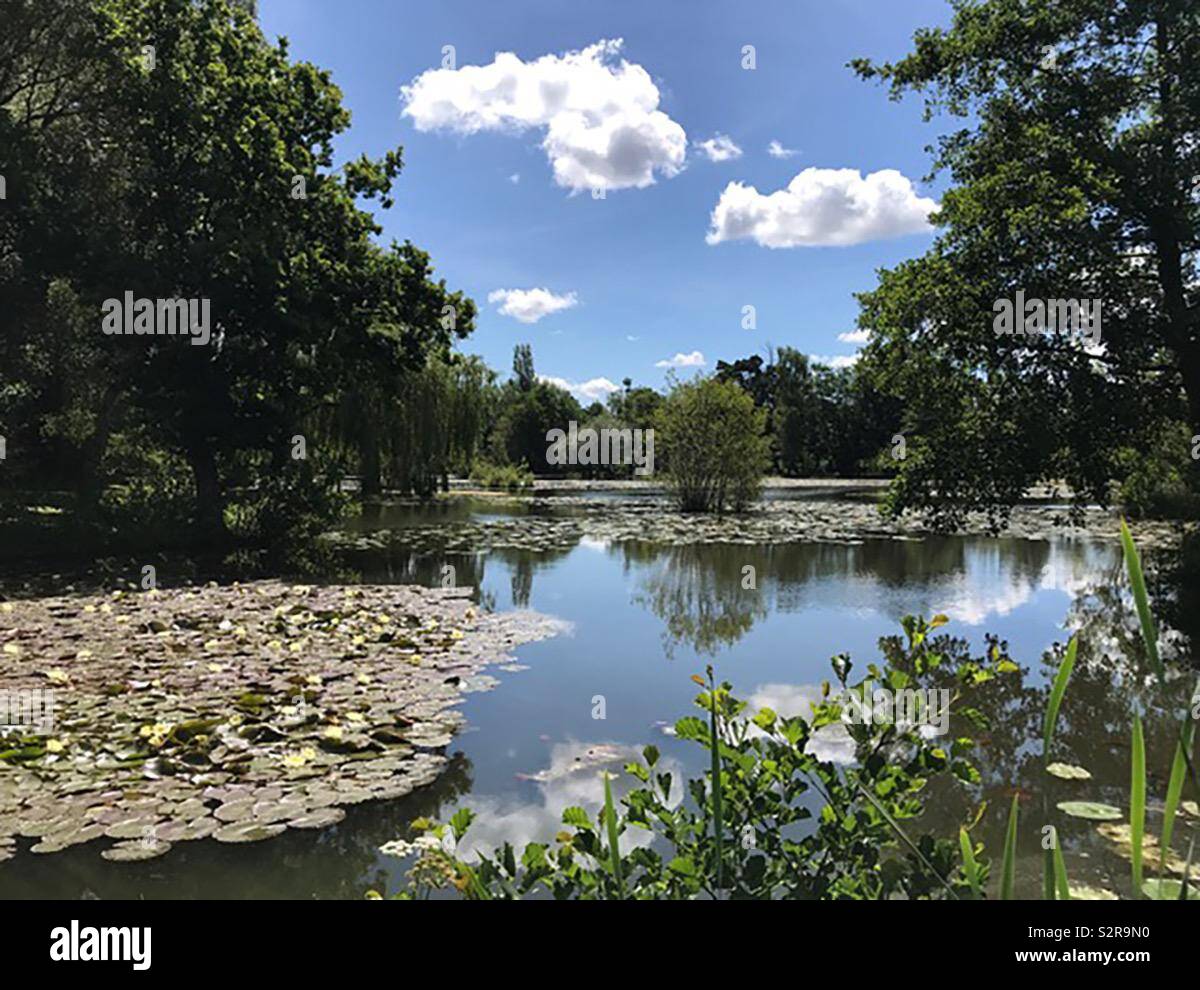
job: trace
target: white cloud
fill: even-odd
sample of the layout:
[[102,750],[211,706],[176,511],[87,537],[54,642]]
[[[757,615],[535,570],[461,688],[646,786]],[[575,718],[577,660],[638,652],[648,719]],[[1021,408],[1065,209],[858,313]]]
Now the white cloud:
[[741,157],[743,153],[733,140],[726,135],[718,133],[706,140],[694,143],[711,162],[722,162],[736,159]]
[[484,131],[519,132],[535,128],[544,130],[542,146],[553,167],[556,184],[572,190],[640,188],[653,184],[657,173],[671,178],[683,168],[687,144],[685,130],[658,107],[661,94],[646,70],[619,57],[623,42],[619,40],[600,41],[579,51],[558,55],[548,54],[527,63],[511,52],[497,53],[490,65],[428,70],[400,89],[404,112],[420,131],[448,130],[466,135]]
[[510,316],[522,323],[532,324],[553,313],[574,307],[577,303],[576,293],[570,292],[559,296],[544,287],[530,289],[498,289],[489,293],[487,298],[489,303],[500,302],[499,313]]
[[538,375],[539,380],[558,387],[572,393],[589,401],[601,401],[613,392],[619,391],[621,387],[605,377],[597,377],[581,383],[572,382],[563,378],[550,376]]
[[702,367],[707,363],[702,352],[695,350],[689,354],[677,353],[672,358],[659,361],[655,363],[655,367],[662,368]]
[[766,195],[740,182],[729,182],[711,214],[711,228],[705,240],[710,244],[746,238],[768,248],[787,248],[799,246],[845,246],[929,230],[928,215],[938,207],[934,200],[918,196],[910,180],[896,170],[886,169],[863,176],[858,170],[807,168],[795,176],[786,188]]
[[515,173],[509,176],[509,181],[513,184],[518,184],[520,181],[520,173]]
[[838,334],[838,340],[849,343],[853,343],[860,344],[865,343],[869,340],[870,332],[868,329],[855,329],[855,330]]
[[769,142],[767,149],[768,154],[774,158],[780,159],[792,157],[799,153],[797,150],[784,147],[779,141],[774,139]]
[[850,367],[857,363],[860,357],[860,354],[848,355],[824,356],[810,353],[809,357],[811,362],[824,365],[836,370]]

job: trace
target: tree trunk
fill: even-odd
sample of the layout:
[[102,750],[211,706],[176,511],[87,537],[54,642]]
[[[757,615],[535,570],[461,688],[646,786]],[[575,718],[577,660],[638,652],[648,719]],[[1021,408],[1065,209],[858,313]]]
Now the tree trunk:
[[382,491],[381,468],[381,460],[378,440],[374,427],[364,427],[364,434],[360,442],[360,496],[365,497],[378,497]]
[[187,449],[186,455],[193,472],[196,491],[196,508],[195,519],[198,536],[222,544],[228,541],[228,532],[225,527],[223,510],[224,505],[215,455],[209,444],[201,443]]
[[117,400],[121,393],[119,387],[109,384],[100,402],[95,429],[82,447],[76,485],[78,511],[82,517],[90,519],[95,517],[98,510],[102,488],[99,469],[106,451]]

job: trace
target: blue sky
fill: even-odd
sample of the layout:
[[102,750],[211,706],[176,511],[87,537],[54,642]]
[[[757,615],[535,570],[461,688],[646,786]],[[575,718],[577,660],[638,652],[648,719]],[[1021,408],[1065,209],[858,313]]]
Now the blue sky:
[[[852,356],[859,344],[838,338],[855,327],[855,292],[873,287],[876,270],[924,252],[932,239],[924,219],[940,191],[921,184],[935,130],[921,121],[919,100],[891,103],[881,86],[860,81],[844,66],[852,57],[895,58],[909,50],[915,29],[948,22],[945,0],[756,0],[752,2],[589,0],[260,0],[260,20],[268,37],[287,36],[293,56],[330,70],[354,119],[337,148],[344,159],[403,145],[405,161],[393,209],[380,214],[386,238],[409,239],[431,253],[440,275],[472,296],[481,308],[476,331],[463,345],[506,375],[515,343],[532,343],[538,374],[570,382],[582,398],[599,397],[624,378],[661,387],[669,361],[682,365],[681,374],[784,344],[823,357]],[[745,306],[755,307],[756,329],[743,329]],[[753,46],[754,69],[744,68],[746,44]],[[772,140],[788,153],[768,153]]]

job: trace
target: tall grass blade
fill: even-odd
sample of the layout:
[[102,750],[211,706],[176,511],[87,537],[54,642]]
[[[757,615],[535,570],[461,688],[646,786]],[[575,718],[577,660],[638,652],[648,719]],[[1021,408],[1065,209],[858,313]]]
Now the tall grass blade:
[[1188,900],[1190,896],[1189,893],[1189,881],[1195,841],[1194,837],[1190,842],[1185,868],[1181,884],[1179,898],[1181,900]]
[[[1139,715],[1135,711],[1133,725],[1131,775],[1131,852],[1133,891],[1134,899],[1142,897],[1143,869],[1143,846],[1145,819],[1146,789],[1145,750],[1142,723]],[[1163,849],[1161,855],[1165,858],[1167,850]]]
[[1160,858],[1160,878],[1165,864],[1166,854],[1172,840],[1175,821],[1187,769],[1187,750],[1192,746],[1194,735],[1194,723],[1188,722],[1182,732],[1183,737],[1177,744],[1173,761],[1164,805],[1163,824],[1160,845],[1163,854]]
[[1001,873],[1000,900],[1011,900],[1014,886],[1017,832],[1018,820],[1018,796],[1014,794],[1010,810],[1006,833]]
[[723,878],[723,821],[721,767],[717,718],[717,694],[715,686],[710,683],[710,695],[711,707],[710,714],[711,770],[713,792],[714,830],[716,861],[716,878],[718,895],[724,887]]
[[1053,842],[1052,850],[1054,874],[1057,890],[1058,899],[1065,900],[1071,900],[1069,883],[1057,830],[1052,827],[1051,837]]
[[963,863],[963,872],[974,895],[978,899],[982,899],[983,893],[979,878],[979,867],[974,855],[972,843],[966,828],[960,828],[959,837],[960,847]]
[[623,900],[625,896],[618,840],[617,823],[611,788],[610,776],[606,771],[604,775],[605,793],[605,814],[611,859],[611,867],[617,885],[618,897]]
[[1150,663],[1161,687],[1165,688],[1165,674],[1158,651],[1156,627],[1149,606],[1145,582],[1139,555],[1126,522],[1122,518],[1121,525],[1121,538],[1126,566],[1137,611],[1143,640]]
[[[1043,771],[1049,766],[1051,747],[1060,709],[1077,656],[1078,638],[1073,636],[1069,641],[1065,655],[1053,682],[1044,717],[1043,732]],[[1045,849],[1043,868],[1043,898],[1047,900],[1055,900],[1055,876],[1054,849]],[[1045,801],[1042,808],[1045,812]]]
[[1044,718],[1043,733],[1043,767],[1049,764],[1051,745],[1057,722],[1059,712],[1072,671],[1076,661],[1078,641],[1076,637],[1072,637],[1068,645],[1064,659],[1055,677],[1049,698]]

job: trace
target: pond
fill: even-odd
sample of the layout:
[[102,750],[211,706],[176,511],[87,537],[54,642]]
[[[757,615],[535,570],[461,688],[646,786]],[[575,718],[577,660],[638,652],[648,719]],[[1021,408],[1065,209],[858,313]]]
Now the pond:
[[[357,534],[386,533],[388,538],[347,551],[347,562],[364,582],[444,585],[449,574],[487,610],[529,609],[563,620],[563,634],[517,648],[517,663],[490,668],[495,688],[467,695],[462,711],[467,724],[448,749],[450,766],[434,783],[402,799],[355,806],[338,826],[244,846],[223,846],[210,841],[181,843],[161,858],[142,863],[106,863],[91,844],[48,855],[20,854],[0,867],[0,895],[7,897],[350,897],[399,889],[409,863],[378,851],[416,816],[447,817],[463,803],[478,811],[466,842],[477,846],[554,840],[564,808],[579,804],[593,811],[602,803],[601,767],[617,770],[648,742],[656,745],[680,777],[704,769],[705,751],[671,737],[670,725],[695,710],[692,676],[711,662],[740,698],[785,714],[800,713],[830,675],[830,657],[848,652],[860,672],[877,657],[879,637],[899,635],[903,615],[944,613],[950,621],[942,631],[966,641],[974,655],[987,649],[989,633],[1002,639],[1024,673],[983,696],[989,725],[976,758],[987,808],[976,832],[998,858],[1008,804],[1015,792],[1032,814],[1041,800],[1086,799],[1122,804],[1127,793],[1129,718],[1143,685],[1125,658],[1133,643],[1132,616],[1120,594],[1120,547],[1109,538],[1052,536],[1048,539],[931,536],[830,542],[667,544],[579,535],[543,548],[499,546],[473,552],[439,551],[437,538],[465,525],[570,518],[579,511],[567,505],[456,497],[427,507],[387,506],[356,524]],[[1040,729],[1049,671],[1044,654],[1082,627],[1080,660],[1060,719],[1058,759],[1088,768],[1090,782],[1047,779],[1040,770]],[[1092,822],[1060,821],[1070,876],[1100,888],[1121,888],[1128,868]],[[932,788],[926,824],[951,837],[977,806],[961,793]],[[1170,745],[1167,723],[1151,714],[1148,724],[1150,795],[1162,795]],[[1033,826],[1024,831],[1017,882],[1031,895],[1040,881],[1041,849]],[[830,758],[845,758],[831,739]]]

